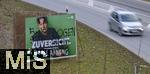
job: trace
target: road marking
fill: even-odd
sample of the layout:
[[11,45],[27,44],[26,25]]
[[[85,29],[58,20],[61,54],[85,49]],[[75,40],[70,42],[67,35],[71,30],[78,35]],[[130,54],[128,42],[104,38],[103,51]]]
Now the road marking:
[[89,0],[88,5],[93,7],[93,0]]
[[108,11],[110,14],[113,10],[114,12],[115,7],[114,9],[114,6],[111,5]]

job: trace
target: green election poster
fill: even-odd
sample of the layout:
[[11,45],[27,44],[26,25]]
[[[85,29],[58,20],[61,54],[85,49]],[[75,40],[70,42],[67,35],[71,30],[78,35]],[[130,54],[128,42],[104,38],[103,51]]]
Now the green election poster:
[[65,58],[77,56],[77,42],[76,25],[75,14],[65,14],[61,15],[55,15],[49,16],[31,17],[26,17],[25,20],[25,43],[26,49],[44,49],[46,53],[50,58],[50,59],[54,59]]

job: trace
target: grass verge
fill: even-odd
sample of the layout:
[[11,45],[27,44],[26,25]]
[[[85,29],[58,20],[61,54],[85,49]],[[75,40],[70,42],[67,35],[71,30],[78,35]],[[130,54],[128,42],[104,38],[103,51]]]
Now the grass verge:
[[150,0],[143,0],[146,1],[150,2]]

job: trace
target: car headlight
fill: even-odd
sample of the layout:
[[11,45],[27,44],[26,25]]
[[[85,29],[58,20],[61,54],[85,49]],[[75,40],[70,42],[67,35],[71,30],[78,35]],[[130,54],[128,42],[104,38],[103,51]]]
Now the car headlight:
[[145,29],[142,28],[138,28],[142,31]]
[[128,31],[129,28],[127,27],[123,27],[124,32],[125,31]]

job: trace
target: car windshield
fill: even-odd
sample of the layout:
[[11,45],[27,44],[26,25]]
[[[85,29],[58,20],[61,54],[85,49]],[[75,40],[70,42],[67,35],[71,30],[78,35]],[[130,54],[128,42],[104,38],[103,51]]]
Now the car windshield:
[[138,21],[138,19],[135,15],[131,14],[121,14],[121,21],[126,22],[131,22]]

